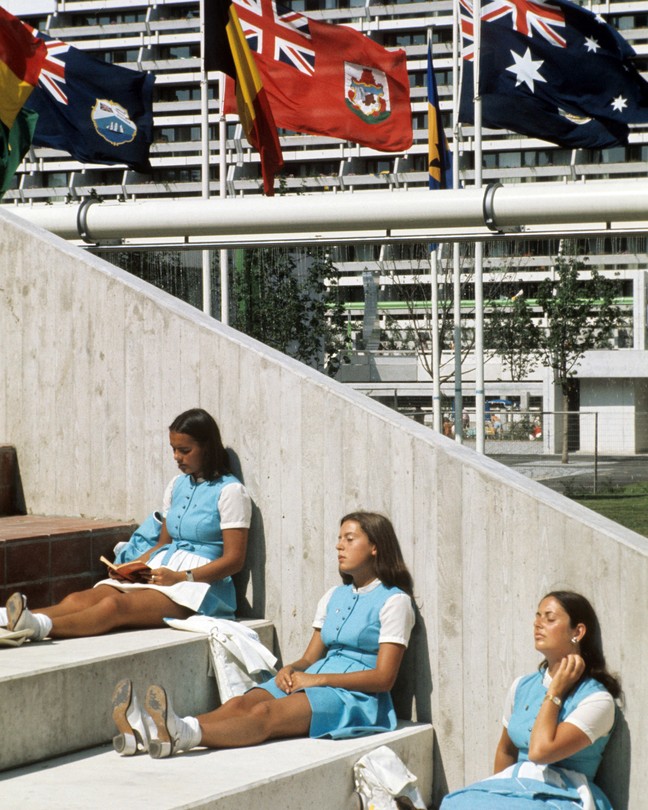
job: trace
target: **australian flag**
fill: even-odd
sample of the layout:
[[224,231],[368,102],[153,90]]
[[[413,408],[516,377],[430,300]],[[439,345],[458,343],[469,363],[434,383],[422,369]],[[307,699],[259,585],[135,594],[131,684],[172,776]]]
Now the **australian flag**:
[[153,132],[152,100],[154,79],[152,75],[103,62],[69,45],[31,29],[33,34],[44,40],[47,48],[47,56],[36,87],[30,96],[27,106],[38,113],[38,120],[32,144],[65,151],[81,163],[124,164],[140,172],[150,171],[149,153]]
[[[648,84],[639,74],[632,61],[636,54],[620,34],[599,16],[566,0],[491,0],[483,3],[481,10],[480,94],[482,98],[482,116],[484,127],[507,129],[569,148],[602,148],[627,143],[630,123],[648,122]],[[459,117],[463,123],[473,123],[474,22],[472,0],[460,0],[463,44],[463,74]]]

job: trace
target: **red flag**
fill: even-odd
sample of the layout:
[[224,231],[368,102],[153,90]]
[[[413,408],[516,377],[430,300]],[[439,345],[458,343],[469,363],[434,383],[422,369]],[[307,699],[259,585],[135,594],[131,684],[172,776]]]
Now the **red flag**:
[[19,112],[36,85],[46,55],[46,49],[43,42],[35,38],[25,29],[20,20],[0,7],[0,120],[10,131]]
[[[405,151],[411,146],[413,138],[406,56],[403,50],[389,51],[362,34],[348,27],[319,22],[280,7],[272,0],[234,0],[243,30],[260,72],[274,118],[278,126],[294,131],[328,136],[351,141],[381,151]],[[233,112],[230,93],[225,108],[226,112]]]
[[259,72],[242,31],[236,10],[230,0],[205,0],[205,32],[204,57],[206,70],[221,70],[236,81],[236,106],[229,112],[238,112],[245,135],[249,143],[257,149],[260,155],[265,194],[271,197],[274,193],[274,177],[283,164],[283,160],[276,127]]

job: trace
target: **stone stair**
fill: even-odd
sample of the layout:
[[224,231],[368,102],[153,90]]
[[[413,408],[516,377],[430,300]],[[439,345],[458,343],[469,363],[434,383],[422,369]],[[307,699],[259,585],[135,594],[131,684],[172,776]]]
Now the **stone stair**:
[[[167,686],[179,714],[197,714],[218,706],[218,692],[211,671],[208,638],[195,633],[168,628],[120,632],[93,638],[25,642],[20,648],[0,647],[0,697],[2,737],[0,748],[0,807],[4,810],[105,810],[153,807],[157,809],[280,810],[361,810],[353,791],[352,767],[361,756],[384,744],[393,749],[416,776],[425,801],[431,801],[433,729],[430,725],[403,722],[395,732],[348,740],[287,739],[252,748],[220,751],[197,749],[166,760],[153,760],[147,754],[122,759],[112,749],[111,695],[116,681],[129,676],[141,696],[151,682]],[[133,523],[24,515],[14,448],[0,446],[0,605],[15,589],[26,593],[32,605],[49,605],[73,590],[89,587],[104,575],[104,566],[98,562],[100,554],[109,556],[116,541],[127,539],[135,527]],[[255,629],[266,647],[275,649],[274,628],[270,621],[251,619],[244,622]]]

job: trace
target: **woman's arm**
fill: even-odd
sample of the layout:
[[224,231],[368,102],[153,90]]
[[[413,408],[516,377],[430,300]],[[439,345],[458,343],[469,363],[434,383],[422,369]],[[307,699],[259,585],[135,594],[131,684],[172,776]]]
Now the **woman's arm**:
[[[569,757],[591,745],[591,740],[582,730],[572,723],[558,721],[560,706],[546,698],[540,708],[531,733],[528,756],[530,761],[540,764],[550,764]],[[572,654],[563,658],[552,680],[548,693],[563,701],[580,679],[585,669],[585,664],[580,655]]]
[[380,643],[375,669],[343,673],[306,673],[299,671],[294,672],[292,676],[292,685],[289,692],[300,688],[322,686],[330,686],[371,693],[387,692],[392,688],[396,680],[402,659],[406,649],[404,645],[392,643]]
[[502,733],[496,751],[494,763],[494,773],[497,773],[516,763],[518,759],[518,750],[509,737],[507,729],[503,728]]

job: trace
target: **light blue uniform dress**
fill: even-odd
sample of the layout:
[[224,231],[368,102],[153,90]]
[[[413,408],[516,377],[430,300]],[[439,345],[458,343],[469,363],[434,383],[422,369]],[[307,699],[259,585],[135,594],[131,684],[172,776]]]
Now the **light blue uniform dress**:
[[[441,804],[441,810],[532,810],[572,810],[583,807],[582,799],[577,791],[576,781],[570,777],[569,771],[574,771],[586,778],[597,810],[612,810],[609,800],[592,781],[600,764],[610,734],[600,737],[593,743],[569,758],[562,760],[545,769],[548,779],[544,781],[524,777],[523,763],[528,762],[528,751],[532,727],[548,690],[543,684],[543,672],[536,672],[521,679],[516,689],[513,708],[507,730],[511,740],[518,750],[518,764],[513,767],[511,774],[503,778],[498,775],[466,787],[448,795]],[[606,690],[601,684],[592,678],[586,678],[563,702],[558,717],[558,722],[562,722],[588,695]]]
[[[214,480],[196,480],[190,475],[179,475],[174,481],[170,507],[166,515],[166,526],[172,542],[157,550],[150,562],[152,568],[168,567],[174,570],[188,570],[220,558],[223,554],[223,541],[219,508],[219,499],[223,488],[232,483],[240,483],[235,476],[228,474]],[[207,586],[203,583],[180,583],[166,588],[145,584],[120,583],[114,580],[103,581],[99,584],[109,584],[122,590],[142,588],[157,588],[177,602],[193,609],[200,614],[233,620],[236,608],[235,588],[232,579],[228,576]],[[149,518],[115,559],[119,563],[132,559],[143,553],[143,536],[149,533],[148,541],[152,547],[159,538],[159,528],[156,537],[153,519]]]
[[[321,638],[327,649],[327,655],[308,668],[306,673],[342,673],[374,669],[376,665],[381,625],[380,612],[386,601],[395,594],[403,594],[400,589],[381,584],[366,592],[356,591],[352,585],[341,585],[333,591],[327,607],[325,620],[321,630]],[[312,710],[309,737],[345,738],[372,734],[395,729],[397,721],[390,693],[367,693],[325,686],[304,688]],[[288,696],[272,680],[260,685],[278,699]]]

